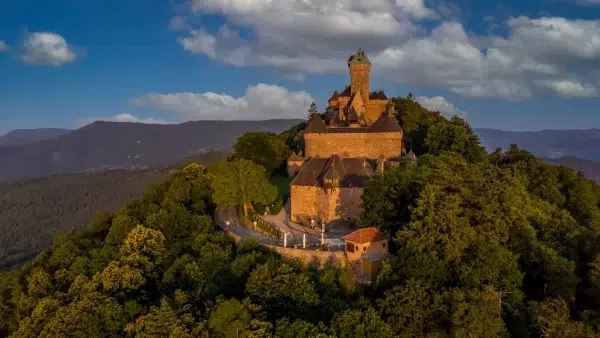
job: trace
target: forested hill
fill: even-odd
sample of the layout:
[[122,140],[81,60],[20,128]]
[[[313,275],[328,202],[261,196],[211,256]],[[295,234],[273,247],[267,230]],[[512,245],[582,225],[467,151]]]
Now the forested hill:
[[0,256],[0,271],[30,259],[42,250],[51,246],[55,235],[72,229],[83,230],[98,212],[113,212],[129,201],[140,197],[148,186],[167,180],[173,170],[191,162],[206,164],[228,157],[229,153],[212,152],[207,154],[187,158],[174,165],[140,170],[113,170],[96,173],[53,175],[39,178],[0,183]]
[[[600,329],[600,186],[568,168],[548,164],[516,145],[490,154],[485,151],[471,127],[459,117],[448,119],[422,108],[412,97],[394,99],[399,120],[420,160],[418,167],[392,168],[371,178],[364,193],[362,223],[377,226],[393,238],[390,250],[396,256],[384,265],[372,285],[355,285],[348,271],[334,267],[317,270],[298,265],[253,242],[236,243],[217,227],[212,217],[215,207],[234,206],[243,209],[274,203],[277,195],[269,180],[298,141],[302,127],[279,135],[255,134],[241,138],[230,161],[208,168],[191,164],[173,174],[167,182],[148,188],[140,199],[114,213],[96,218],[86,230],[57,238],[53,247],[22,267],[0,275],[0,336],[27,337],[477,337],[599,337]],[[245,189],[229,189],[242,184]]]
[[547,158],[576,157],[589,160],[600,161],[600,129],[574,130],[550,130],[519,132],[515,131],[505,131],[493,129],[479,128],[475,130],[483,144],[489,152],[493,151],[498,147],[506,149],[512,144],[518,144],[521,148],[526,149],[539,157]]
[[180,124],[166,125],[117,122],[96,122],[61,136],[19,146],[0,147],[0,181],[5,181],[24,178],[34,178],[59,173],[72,173],[111,168],[141,168],[150,166],[171,164],[183,158],[217,149],[228,151],[238,137],[249,131],[265,131],[278,133],[301,121],[295,120],[267,120],[263,121],[193,121]]

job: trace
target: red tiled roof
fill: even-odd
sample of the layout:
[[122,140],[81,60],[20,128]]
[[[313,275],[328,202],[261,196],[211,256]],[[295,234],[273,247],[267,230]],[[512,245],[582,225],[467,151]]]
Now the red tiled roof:
[[343,240],[361,244],[372,242],[386,240],[390,240],[389,236],[374,227],[369,227],[367,228],[359,229],[345,236]]

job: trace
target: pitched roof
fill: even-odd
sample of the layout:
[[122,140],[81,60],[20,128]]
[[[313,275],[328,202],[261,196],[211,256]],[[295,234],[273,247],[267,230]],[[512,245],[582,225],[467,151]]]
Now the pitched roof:
[[361,244],[377,241],[390,240],[389,236],[374,227],[365,228],[359,229],[345,236],[343,240]]
[[407,155],[406,157],[409,159],[414,160],[418,159],[417,158],[416,155],[412,150],[412,148]]
[[339,178],[341,187],[364,187],[367,181],[371,177],[373,171],[369,164],[362,159],[358,158],[342,158],[336,154],[328,158],[313,157],[298,174],[291,183],[292,185],[303,186],[308,186],[323,187],[323,178]]
[[396,118],[392,115],[386,112],[384,112],[369,128],[369,132],[402,132],[402,129],[399,124]]
[[330,97],[328,101],[332,101],[332,100],[334,101],[338,99],[338,96],[339,94],[337,90],[335,90],[331,97]]
[[351,86],[346,86],[344,90],[338,95],[341,97],[350,97],[351,95]]
[[325,165],[325,170],[321,178],[324,179],[341,179],[345,176],[346,172],[344,167],[344,163],[339,155],[335,154],[328,159]]
[[318,114],[313,114],[307,125],[306,130],[305,128],[305,133],[326,133],[327,131],[327,127],[325,123]]
[[369,95],[369,99],[385,100],[389,100],[383,91],[384,90],[378,90],[380,91],[375,91],[370,93]]

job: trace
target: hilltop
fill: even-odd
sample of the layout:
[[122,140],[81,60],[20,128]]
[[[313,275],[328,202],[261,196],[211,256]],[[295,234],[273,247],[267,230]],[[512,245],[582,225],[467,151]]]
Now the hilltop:
[[98,121],[63,135],[29,144],[8,146],[0,148],[0,181],[39,177],[60,173],[73,173],[106,169],[136,169],[173,163],[183,158],[208,152],[217,149],[229,151],[237,138],[249,131],[280,132],[301,121],[295,120],[267,120],[263,121],[197,121],[168,125]]
[[38,128],[36,129],[16,129],[9,132],[4,135],[0,135],[0,147],[14,146],[18,146],[37,142],[42,140],[49,139],[61,136],[71,132],[71,129],[51,128]]

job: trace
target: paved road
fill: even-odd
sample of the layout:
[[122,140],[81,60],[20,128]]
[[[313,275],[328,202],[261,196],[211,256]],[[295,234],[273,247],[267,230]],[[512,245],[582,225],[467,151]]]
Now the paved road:
[[[276,215],[266,215],[262,216],[266,221],[275,225],[281,232],[288,233],[287,246],[302,246],[304,234],[306,237],[307,247],[315,248],[320,246],[321,240],[321,227],[310,228],[289,221],[287,210],[289,210],[289,200],[287,205]],[[247,228],[243,224],[234,208],[229,208],[217,211],[217,221],[221,227],[228,230],[244,239],[253,239],[260,243],[283,245],[283,240],[275,239]],[[333,228],[325,233],[325,239],[340,239],[353,230],[345,229],[337,229]]]

